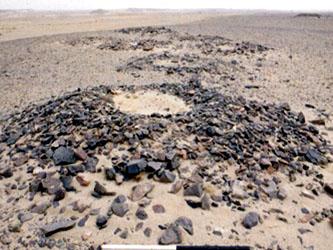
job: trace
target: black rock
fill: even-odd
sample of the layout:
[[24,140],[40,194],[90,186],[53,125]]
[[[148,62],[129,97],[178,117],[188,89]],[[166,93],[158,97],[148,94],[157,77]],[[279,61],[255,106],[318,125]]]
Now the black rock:
[[50,236],[56,233],[61,231],[65,231],[70,229],[74,227],[76,223],[75,221],[66,219],[64,219],[46,225],[41,228],[42,231],[46,237]]
[[259,216],[256,212],[249,212],[244,218],[242,222],[243,226],[248,229],[250,229],[255,226],[258,225],[260,217]]
[[327,162],[326,158],[322,156],[320,152],[317,150],[312,148],[310,149],[306,152],[305,157],[308,161],[314,164],[326,164]]
[[96,220],[96,224],[99,229],[105,228],[107,226],[108,218],[105,216],[99,215]]
[[5,170],[1,171],[0,172],[0,176],[4,177],[5,178],[9,178],[13,176],[13,172],[11,168],[6,168]]
[[58,201],[64,199],[66,194],[65,190],[61,188],[59,189],[55,192],[54,201]]
[[129,176],[133,176],[137,175],[141,172],[144,171],[147,165],[147,163],[145,159],[140,159],[138,160],[133,160],[127,163],[125,170],[125,173]]
[[64,165],[71,164],[75,163],[76,159],[73,149],[66,147],[60,147],[56,149],[53,155],[53,158],[55,165]]
[[146,171],[151,172],[156,172],[160,170],[161,168],[165,166],[165,163],[161,162],[151,161],[149,162],[148,163],[146,169]]

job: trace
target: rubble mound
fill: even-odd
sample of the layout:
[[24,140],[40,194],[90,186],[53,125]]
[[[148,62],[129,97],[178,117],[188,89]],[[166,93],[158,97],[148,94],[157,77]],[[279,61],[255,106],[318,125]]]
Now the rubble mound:
[[[78,227],[83,227],[90,216],[96,216],[95,230],[103,230],[112,216],[124,217],[131,208],[127,202],[137,203],[139,207],[134,214],[138,220],[146,220],[149,216],[144,209],[151,201],[149,195],[158,183],[169,184],[169,193],[174,194],[181,192],[189,208],[206,210],[225,204],[232,209],[246,211],[248,201],[285,199],[288,194],[280,185],[280,180],[275,173],[285,174],[293,182],[300,176],[311,176],[317,182],[301,194],[311,197],[319,194],[318,189],[332,191],[331,187],[321,181],[320,166],[331,162],[332,147],[319,133],[318,129],[306,122],[303,114],[293,112],[287,104],[273,104],[247,100],[242,97],[225,96],[216,89],[203,87],[198,81],[193,80],[186,84],[170,84],[138,86],[102,86],[74,91],[40,105],[31,105],[21,112],[12,114],[0,128],[0,181],[11,178],[16,181],[15,188],[26,191],[24,196],[7,198],[8,205],[23,200],[34,201],[34,197],[42,195],[43,201],[34,203],[21,210],[17,220],[9,225],[9,232],[18,232],[24,222],[43,215],[31,230],[38,240],[29,242],[30,246],[53,244],[50,235]],[[99,209],[91,209],[89,213],[77,222],[78,217],[63,218],[66,207],[82,213],[92,205],[81,204],[82,200],[73,202],[69,193],[80,192],[90,189],[89,198],[94,201],[117,195],[104,215]],[[161,244],[174,244],[182,242],[181,227],[189,234],[193,234],[192,220],[180,216],[174,223],[159,227],[164,231],[157,241]],[[140,182],[132,188],[129,200],[116,189],[110,190],[103,183],[107,181],[121,185],[133,179]],[[248,230],[257,225],[263,218],[251,211],[241,224]],[[118,100],[127,97],[146,110],[132,110]],[[176,101],[167,101],[168,112],[153,103],[158,96]],[[51,223],[47,213],[50,208],[56,209],[60,204],[65,204]],[[96,180],[93,188],[86,174],[100,176],[104,178]],[[165,213],[164,206],[158,204],[153,206],[154,213]],[[324,210],[318,221],[333,214],[333,210]],[[126,239],[129,233],[125,228],[119,237]],[[20,170],[26,173],[24,180],[16,176]],[[102,156],[108,163],[100,168],[99,162]],[[8,232],[4,232],[1,240],[8,242]],[[88,232],[81,236],[85,239],[92,235]],[[145,229],[145,235],[150,235],[152,229]],[[149,103],[152,107],[148,108],[141,104]],[[74,177],[78,184],[74,185]],[[86,248],[88,243],[82,243]]]

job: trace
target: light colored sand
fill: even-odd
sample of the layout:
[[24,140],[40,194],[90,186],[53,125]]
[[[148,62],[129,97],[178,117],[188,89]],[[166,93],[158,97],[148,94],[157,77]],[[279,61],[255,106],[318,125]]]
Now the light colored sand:
[[183,100],[175,96],[167,94],[163,94],[156,91],[137,91],[139,92],[131,93],[122,92],[113,96],[113,99],[117,108],[123,112],[133,113],[140,114],[149,115],[154,113],[167,114],[173,114],[178,113],[185,112],[190,110]]

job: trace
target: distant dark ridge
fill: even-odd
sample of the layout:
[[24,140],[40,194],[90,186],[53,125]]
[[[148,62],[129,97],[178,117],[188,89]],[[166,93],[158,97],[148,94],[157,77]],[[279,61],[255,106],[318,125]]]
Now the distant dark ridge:
[[108,13],[108,11],[103,9],[95,9],[97,10],[93,10],[89,13],[91,14],[98,15],[100,15]]
[[294,17],[310,17],[321,18],[322,16],[320,14],[316,13],[302,13],[298,14]]

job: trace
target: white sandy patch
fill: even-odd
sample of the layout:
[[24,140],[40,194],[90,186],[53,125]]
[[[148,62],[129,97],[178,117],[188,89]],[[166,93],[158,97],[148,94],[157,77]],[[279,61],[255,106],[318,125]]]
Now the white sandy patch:
[[155,113],[166,114],[173,114],[178,113],[185,112],[189,111],[189,107],[185,103],[184,101],[177,97],[172,95],[167,94],[163,94],[156,91],[139,91],[134,93],[129,93],[123,92],[118,94],[113,97],[114,102],[117,108],[119,108],[122,112],[142,114],[147,115]]

